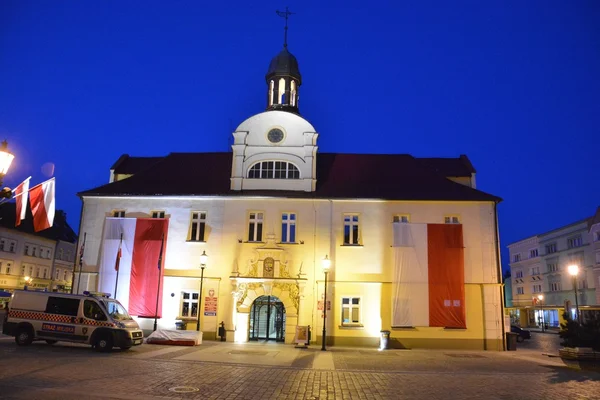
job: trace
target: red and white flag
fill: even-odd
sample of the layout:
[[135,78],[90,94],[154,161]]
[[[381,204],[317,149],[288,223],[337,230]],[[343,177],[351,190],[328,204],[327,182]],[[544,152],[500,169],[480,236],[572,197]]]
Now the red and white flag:
[[55,179],[53,178],[30,189],[30,202],[33,216],[34,230],[36,232],[49,228],[53,225],[55,213]]
[[31,178],[30,176],[15,188],[14,192],[14,196],[16,200],[16,222],[15,226],[20,226],[21,222],[26,216],[27,203],[29,190],[29,182]]

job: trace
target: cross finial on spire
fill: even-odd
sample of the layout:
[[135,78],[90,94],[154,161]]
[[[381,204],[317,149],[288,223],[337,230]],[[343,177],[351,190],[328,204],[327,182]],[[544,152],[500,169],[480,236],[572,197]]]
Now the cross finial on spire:
[[285,21],[284,41],[284,48],[287,48],[287,37],[288,23],[288,19],[289,15],[295,14],[289,11],[287,5],[286,8],[285,12],[284,12],[277,10],[276,11],[277,15],[279,15],[281,17],[285,18],[286,22]]

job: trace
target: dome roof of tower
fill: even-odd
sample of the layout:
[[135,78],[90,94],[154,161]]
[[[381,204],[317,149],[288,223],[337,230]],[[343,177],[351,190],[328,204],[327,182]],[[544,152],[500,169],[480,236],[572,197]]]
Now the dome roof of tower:
[[294,77],[298,79],[301,84],[301,75],[299,69],[298,62],[295,56],[292,55],[285,47],[282,51],[271,60],[268,71],[266,75],[267,80],[271,75],[289,75]]

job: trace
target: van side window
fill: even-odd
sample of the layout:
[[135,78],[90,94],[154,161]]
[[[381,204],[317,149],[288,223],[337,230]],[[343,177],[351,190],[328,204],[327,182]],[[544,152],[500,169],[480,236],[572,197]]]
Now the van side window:
[[106,316],[104,312],[100,306],[95,302],[91,300],[84,300],[84,316],[87,318],[96,320],[103,321],[107,320]]
[[47,302],[46,313],[57,314],[71,316],[77,316],[79,307],[80,301],[79,299],[66,298],[62,297],[54,297],[50,296]]

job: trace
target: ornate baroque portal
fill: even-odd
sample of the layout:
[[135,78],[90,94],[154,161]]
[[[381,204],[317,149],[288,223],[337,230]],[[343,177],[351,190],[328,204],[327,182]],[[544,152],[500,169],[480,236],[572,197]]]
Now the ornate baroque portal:
[[300,268],[296,276],[291,276],[286,250],[275,242],[275,234],[268,234],[266,243],[254,249],[254,254],[247,260],[247,271],[243,273],[236,269],[230,278],[232,285],[232,294],[234,298],[233,322],[235,326],[235,341],[242,342],[248,341],[253,335],[250,331],[250,314],[254,301],[262,296],[276,296],[281,302],[285,310],[285,335],[284,339],[286,343],[292,343],[296,328],[298,324],[298,311],[302,306],[303,291],[306,281]]

